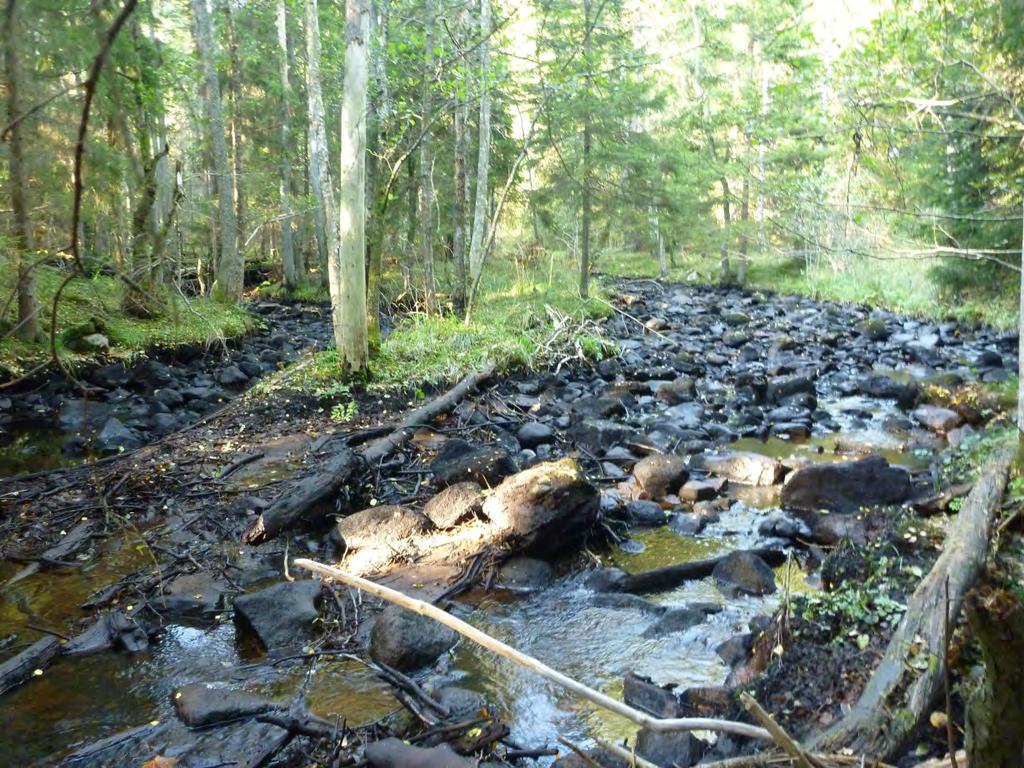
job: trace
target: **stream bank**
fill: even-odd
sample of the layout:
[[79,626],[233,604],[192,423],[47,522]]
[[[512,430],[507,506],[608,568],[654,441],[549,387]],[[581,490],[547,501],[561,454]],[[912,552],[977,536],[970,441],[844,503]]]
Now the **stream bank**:
[[[750,671],[756,644],[786,593],[813,589],[837,575],[837,567],[819,568],[842,540],[857,546],[904,541],[906,515],[893,508],[930,496],[942,479],[935,458],[982,423],[980,414],[922,406],[928,386],[997,379],[1015,366],[1010,340],[983,329],[931,324],[861,308],[722,290],[662,286],[647,281],[623,284],[605,334],[619,341],[621,354],[596,366],[506,377],[461,402],[449,416],[436,420],[322,511],[360,520],[361,510],[393,506],[357,547],[353,522],[334,536],[313,525],[254,548],[238,542],[255,517],[338,453],[338,440],[354,445],[410,400],[359,394],[359,420],[340,435],[318,403],[297,395],[243,403],[183,434],[108,464],[6,483],[0,491],[14,513],[5,518],[1,635],[10,655],[54,631],[71,637],[98,618],[119,611],[147,636],[143,649],[111,651],[63,657],[4,698],[13,723],[0,740],[24,764],[51,764],[79,752],[70,764],[123,765],[160,755],[187,765],[267,758],[295,765],[312,754],[344,762],[352,751],[335,740],[303,736],[252,715],[280,707],[310,711],[355,745],[411,727],[389,684],[344,653],[365,660],[376,603],[345,591],[283,580],[285,552],[335,560],[417,595],[436,598],[464,574],[474,575],[450,609],[530,654],[609,694],[650,702],[654,686],[676,686],[662,706],[730,709],[722,685]],[[594,736],[631,737],[636,730],[464,644],[419,666],[418,680],[438,698],[490,703],[519,747],[555,746],[558,734],[588,746]],[[552,529],[543,559],[507,562],[520,545],[486,538],[492,521],[482,490],[534,465],[572,458],[594,487],[597,514],[588,530]],[[795,553],[773,572],[719,572],[636,594],[620,589],[626,576],[753,549]],[[209,730],[189,730],[178,702],[197,683],[247,692],[248,704],[226,693],[239,722]],[[922,570],[942,531],[907,544],[907,565]],[[37,555],[74,534],[79,544],[55,559]],[[869,668],[879,630],[852,663]],[[835,716],[844,702],[835,700],[813,714]],[[805,665],[808,672],[835,669],[817,658]],[[96,749],[94,741],[120,733],[124,740]],[[439,489],[462,486],[430,509]],[[793,478],[803,471],[803,496],[795,495]],[[288,627],[282,640],[264,626]]]

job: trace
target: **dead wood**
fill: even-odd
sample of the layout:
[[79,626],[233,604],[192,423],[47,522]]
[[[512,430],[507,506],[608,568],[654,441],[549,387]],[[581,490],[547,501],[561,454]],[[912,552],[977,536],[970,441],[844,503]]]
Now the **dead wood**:
[[0,664],[0,696],[21,685],[34,676],[37,670],[42,670],[60,653],[61,643],[56,637],[47,636],[33,644],[15,656]]
[[891,760],[901,755],[925,721],[942,690],[946,663],[943,626],[947,615],[946,585],[948,580],[949,622],[955,622],[966,594],[983,567],[993,526],[1007,481],[1013,453],[1007,450],[988,466],[965,501],[958,516],[952,520],[942,553],[909,600],[906,612],[890,641],[885,654],[857,703],[849,714],[810,743],[816,751],[837,751],[848,748],[857,753]]

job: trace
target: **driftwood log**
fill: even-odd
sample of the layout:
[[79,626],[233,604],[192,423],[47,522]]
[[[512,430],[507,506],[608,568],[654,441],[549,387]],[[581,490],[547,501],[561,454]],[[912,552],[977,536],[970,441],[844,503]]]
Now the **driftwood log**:
[[0,695],[5,693],[17,687],[33,677],[37,670],[42,670],[59,655],[61,648],[60,642],[56,637],[49,636],[35,642],[20,653],[0,664]]
[[978,576],[985,562],[989,541],[1008,478],[1014,452],[1006,451],[988,466],[965,501],[958,516],[952,521],[941,555],[908,601],[907,610],[889,643],[886,651],[860,698],[849,714],[810,743],[816,751],[838,751],[845,748],[881,759],[895,759],[909,746],[918,730],[925,722],[943,688],[946,660],[944,624],[948,613],[951,626],[956,621],[966,594]]
[[254,545],[268,541],[293,526],[310,519],[321,504],[333,498],[368,466],[377,464],[404,444],[416,429],[428,423],[434,418],[452,409],[468,394],[493,375],[494,369],[492,363],[481,370],[468,375],[447,392],[408,414],[406,418],[389,434],[370,443],[358,453],[347,447],[340,448],[322,471],[306,479],[286,492],[261,514],[258,518],[242,535],[243,543]]

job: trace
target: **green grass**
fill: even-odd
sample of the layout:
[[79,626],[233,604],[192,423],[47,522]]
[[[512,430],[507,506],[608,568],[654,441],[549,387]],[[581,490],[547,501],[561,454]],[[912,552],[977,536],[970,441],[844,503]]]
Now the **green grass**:
[[[121,308],[124,287],[116,278],[99,276],[73,280],[64,291],[58,309],[58,353],[66,364],[73,366],[88,362],[93,358],[70,351],[64,345],[60,334],[70,328],[98,320],[110,344],[109,358],[131,358],[150,348],[168,348],[213,342],[242,334],[254,326],[254,319],[243,309],[200,298],[186,300],[174,297],[170,310],[162,317],[144,320],[126,317]],[[25,342],[12,337],[0,339],[0,380],[17,377],[45,362],[50,357],[49,338],[52,298],[64,275],[54,270],[42,267],[37,272],[38,295],[41,303],[40,324],[45,338],[38,343]],[[14,286],[14,277],[8,268],[0,277],[0,295],[9,296]],[[3,320],[5,324],[14,321],[12,306]]]
[[[751,255],[747,286],[783,294],[808,296],[817,299],[851,303],[863,303],[922,318],[986,323],[995,327],[1006,329],[1015,327],[1017,320],[1016,302],[1013,298],[994,299],[989,297],[952,301],[947,300],[930,274],[931,262],[921,261],[860,258],[847,258],[838,270],[826,265],[805,267],[803,260],[765,255]],[[598,268],[613,275],[628,277],[658,277],[658,262],[647,253],[612,252],[602,255]],[[677,259],[677,266],[669,269],[668,281],[699,284],[718,283],[719,269],[717,258],[688,257]]]
[[[495,259],[487,267],[472,321],[466,325],[461,318],[451,316],[429,317],[417,312],[401,318],[371,363],[370,390],[395,391],[428,387],[451,382],[493,361],[501,370],[534,368],[568,358],[599,358],[612,350],[593,321],[612,313],[596,280],[589,300],[579,298],[575,267],[560,256],[557,261],[523,266]],[[348,391],[340,379],[337,353],[330,349],[261,384],[265,389],[286,388],[312,392],[328,398]]]
[[280,300],[284,299],[294,301],[309,303],[326,303],[330,301],[328,289],[318,282],[303,282],[293,290],[289,291],[285,288],[283,283],[267,281],[256,287],[253,292],[256,297],[266,299]]

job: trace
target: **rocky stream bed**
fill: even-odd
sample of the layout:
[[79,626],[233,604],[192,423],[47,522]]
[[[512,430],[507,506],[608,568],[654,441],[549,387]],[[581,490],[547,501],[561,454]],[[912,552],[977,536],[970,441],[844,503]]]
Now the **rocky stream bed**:
[[[355,422],[336,426],[322,402],[283,390],[264,398],[236,398],[218,410],[212,393],[241,388],[326,333],[326,323],[310,308],[270,308],[268,331],[215,363],[144,361],[135,368],[96,372],[88,405],[65,399],[54,439],[74,450],[83,424],[97,437],[89,444],[122,456],[0,481],[0,690],[4,715],[0,752],[10,765],[371,765],[472,766],[481,751],[495,764],[528,764],[587,765],[557,742],[559,735],[589,750],[596,739],[634,738],[636,728],[418,617],[286,566],[295,555],[334,563],[435,604],[582,682],[662,717],[697,713],[742,718],[730,690],[749,688],[799,736],[827,726],[854,700],[886,638],[883,628],[865,644],[818,653],[810,637],[792,643],[793,660],[783,673],[772,659],[782,636],[775,615],[786,594],[813,591],[857,575],[848,546],[893,545],[911,569],[927,569],[941,540],[941,515],[927,518],[912,537],[901,526],[914,509],[935,513],[948,503],[940,457],[984,425],[971,406],[949,409],[926,403],[928,388],[1002,379],[1016,364],[1016,340],[985,329],[933,324],[866,309],[743,291],[623,282],[604,332],[620,344],[619,355],[601,362],[490,379],[385,449],[377,450],[416,398],[360,392]],[[741,739],[700,733],[671,741],[642,735],[639,752],[659,765],[687,765],[751,748]],[[67,390],[55,383],[6,404],[9,412],[54,415]],[[265,522],[301,499],[302,516],[273,537]],[[132,435],[132,443],[108,444],[111,418]],[[11,462],[7,472],[47,467]]]

